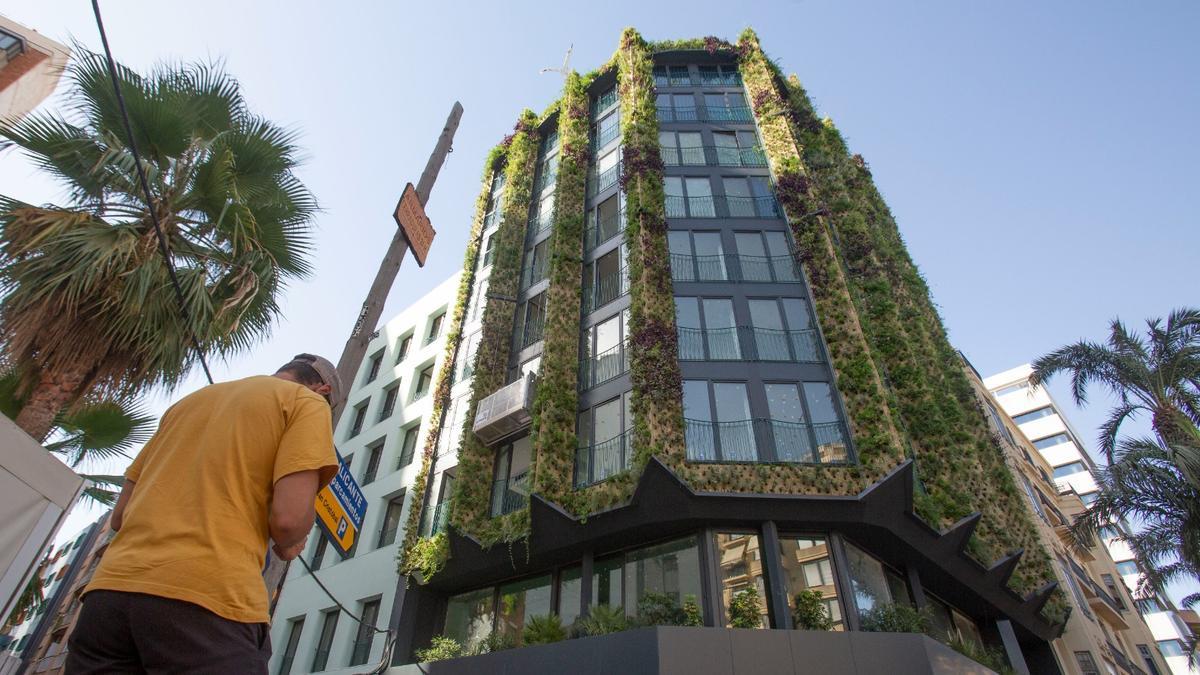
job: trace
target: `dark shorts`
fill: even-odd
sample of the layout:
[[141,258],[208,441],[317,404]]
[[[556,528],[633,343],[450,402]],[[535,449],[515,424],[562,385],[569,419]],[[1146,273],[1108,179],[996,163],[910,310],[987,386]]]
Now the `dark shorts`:
[[266,673],[271,652],[268,625],[264,623],[244,623],[228,620],[196,604],[145,594],[99,590],[88,593],[84,598],[79,618],[70,637],[65,672],[69,675],[81,675],[95,673],[192,673],[197,674]]

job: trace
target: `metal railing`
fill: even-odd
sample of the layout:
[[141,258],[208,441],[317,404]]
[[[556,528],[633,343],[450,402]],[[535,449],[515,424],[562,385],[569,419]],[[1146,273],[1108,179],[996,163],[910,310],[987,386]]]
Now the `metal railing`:
[[799,283],[801,279],[799,266],[792,256],[754,256],[735,254],[701,256],[673,253],[671,257],[672,279],[676,282],[689,282],[724,281],[754,283]]
[[543,319],[525,323],[522,338],[522,349],[526,348],[542,340],[544,335],[545,320]]
[[448,500],[437,504],[431,509],[427,509],[423,518],[422,529],[423,535],[428,537],[438,534],[447,530],[452,501]]
[[623,342],[592,357],[581,360],[579,379],[581,390],[585,390],[616,378],[629,370],[629,352],[627,348],[627,342]]
[[529,218],[527,230],[527,239],[531,239],[541,233],[551,228],[553,224],[553,211],[542,213],[538,213]]
[[701,71],[698,77],[692,77],[693,84],[697,84],[700,86],[724,86],[733,87],[742,85],[740,73],[716,72],[707,72]]
[[546,256],[540,262],[523,267],[521,275],[521,289],[526,289],[539,282],[547,278],[549,269],[549,262]]
[[554,172],[544,173],[540,175],[534,186],[534,194],[539,194],[546,188],[554,184],[558,173],[555,170]]
[[632,448],[632,430],[628,430],[621,434],[601,442],[577,448],[574,471],[574,487],[579,488],[597,483],[629,468]]
[[767,167],[767,161],[764,153],[759,146],[745,148],[726,146],[702,145],[696,146],[662,147],[661,152],[664,164],[668,166],[716,166],[739,167]]
[[618,138],[620,134],[620,123],[618,119],[617,123],[605,128],[599,129],[592,140],[591,147],[593,153],[603,148]]
[[603,94],[593,103],[593,117],[597,117],[608,110],[608,109],[618,101],[616,88],[614,87]]
[[621,161],[600,174],[589,177],[588,193],[592,195],[597,194],[617,184],[621,173]]
[[755,197],[719,195],[691,196],[666,195],[665,200],[666,217],[672,218],[780,218],[782,213],[775,198],[769,195]]
[[726,122],[753,123],[752,109],[748,106],[713,106],[702,105],[698,106],[658,106],[656,110],[660,123],[685,122]]
[[623,267],[615,273],[606,275],[598,279],[595,285],[584,289],[583,305],[585,312],[591,312],[611,302],[628,293],[628,272],[627,267]]
[[621,210],[605,218],[599,219],[587,228],[585,232],[585,247],[587,251],[591,251],[621,233],[625,212]]
[[822,362],[815,329],[793,331],[747,326],[702,329],[678,326],[679,342],[679,361],[709,361],[732,360],[793,362]]
[[524,472],[510,478],[494,481],[492,493],[492,516],[498,516],[508,514],[528,506],[528,473]]
[[819,464],[846,463],[849,459],[847,438],[842,422],[814,424],[757,418],[737,421],[715,422],[705,420],[685,419],[685,435],[688,460],[700,462],[710,461],[751,463],[766,462]]

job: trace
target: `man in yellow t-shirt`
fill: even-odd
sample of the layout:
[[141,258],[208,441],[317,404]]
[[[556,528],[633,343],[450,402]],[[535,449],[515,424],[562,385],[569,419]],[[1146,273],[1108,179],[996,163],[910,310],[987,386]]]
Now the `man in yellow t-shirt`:
[[332,364],[324,358],[302,353],[273,374],[211,385],[190,394],[166,410],[155,433],[126,472],[126,480],[110,521],[117,533],[85,591],[80,617],[70,638],[67,674],[130,672],[265,673],[270,654],[267,593],[261,576],[269,539],[275,540],[274,554],[287,561],[298,556],[314,521],[314,497],[339,468],[333,447],[330,400],[338,401],[343,387]]

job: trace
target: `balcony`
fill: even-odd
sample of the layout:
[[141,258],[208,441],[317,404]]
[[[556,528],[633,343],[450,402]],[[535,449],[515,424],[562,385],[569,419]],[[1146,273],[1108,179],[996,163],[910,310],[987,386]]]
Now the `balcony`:
[[592,107],[592,117],[597,118],[611,107],[617,103],[617,92],[615,87],[602,94],[595,102]]
[[747,326],[702,329],[678,326],[679,344],[679,361],[720,361],[731,360],[818,363],[822,361],[816,333],[813,329],[794,331]]
[[767,161],[764,153],[760,147],[743,148],[726,146],[703,145],[686,147],[661,147],[662,158],[665,166],[711,166],[734,167],[767,167]]
[[[688,460],[696,462],[728,462],[747,463],[770,462],[805,464],[837,464],[849,461],[847,438],[842,422],[820,423],[791,422],[759,418],[746,420],[716,422],[705,420],[685,419],[685,432]],[[773,448],[775,453],[763,452]]]
[[529,219],[527,230],[527,239],[532,239],[541,233],[550,229],[553,224],[553,211],[542,213],[536,214]]
[[585,247],[587,251],[593,250],[602,244],[612,239],[623,231],[624,211],[619,211],[608,216],[599,219],[588,227],[585,232]]
[[585,312],[592,312],[612,302],[628,293],[628,274],[627,267],[623,267],[616,272],[600,277],[594,286],[588,286],[583,289],[583,306]]
[[708,87],[734,87],[741,86],[742,82],[740,73],[701,72],[699,76],[691,78],[693,84]]
[[632,430],[628,430],[621,434],[599,443],[577,448],[574,471],[574,487],[579,488],[600,482],[616,474],[629,468],[632,448]]
[[522,268],[520,289],[527,289],[543,280],[547,278],[549,266],[548,260],[544,258]]
[[626,342],[621,343],[590,358],[580,361],[579,386],[581,390],[586,390],[614,379],[629,371],[629,353]]
[[743,283],[799,283],[801,279],[799,266],[792,256],[753,256],[734,254],[703,256],[696,256],[685,254],[671,254],[672,278],[674,282],[694,282],[725,281]]
[[589,177],[588,191],[590,195],[595,195],[617,184],[621,173],[621,164],[619,161],[617,164],[602,172],[597,175],[593,175]]
[[423,536],[430,537],[438,534],[447,531],[452,502],[450,500],[436,504],[432,509],[427,509],[423,517],[422,530]]
[[492,516],[498,516],[505,515],[527,507],[529,491],[528,480],[528,472],[523,472],[507,479],[498,480],[493,482],[492,497]]
[[753,123],[752,109],[748,106],[658,106],[656,110],[660,123],[689,122],[722,122]]
[[555,171],[540,175],[534,186],[534,194],[539,194],[544,191],[547,187],[553,186],[556,180],[557,172]]
[[593,154],[606,147],[620,136],[620,122],[599,130],[592,141],[591,147]]
[[757,197],[739,196],[714,196],[708,195],[687,197],[679,195],[667,195],[665,199],[666,217],[672,218],[782,218],[782,212],[773,196],[766,195]]

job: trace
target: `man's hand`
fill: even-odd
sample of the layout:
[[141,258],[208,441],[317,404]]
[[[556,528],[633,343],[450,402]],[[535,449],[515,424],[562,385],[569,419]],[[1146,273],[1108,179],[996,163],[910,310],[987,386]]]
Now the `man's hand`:
[[307,535],[298,543],[288,547],[282,547],[277,543],[274,545],[273,550],[276,556],[283,561],[290,561],[298,557],[305,547],[307,540]]

